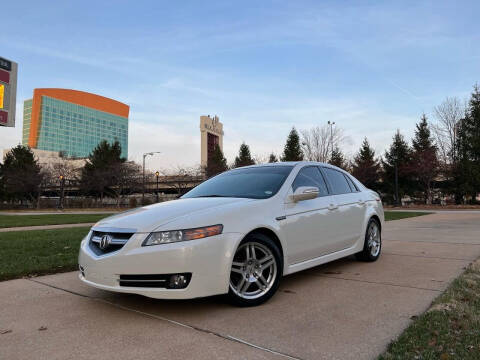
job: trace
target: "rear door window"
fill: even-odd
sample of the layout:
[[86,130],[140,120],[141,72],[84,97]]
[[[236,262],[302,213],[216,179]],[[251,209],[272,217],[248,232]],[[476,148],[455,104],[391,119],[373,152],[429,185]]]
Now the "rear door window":
[[331,188],[331,193],[335,195],[340,194],[351,193],[352,191],[348,183],[346,178],[342,172],[329,168],[325,167],[321,169],[324,171]]

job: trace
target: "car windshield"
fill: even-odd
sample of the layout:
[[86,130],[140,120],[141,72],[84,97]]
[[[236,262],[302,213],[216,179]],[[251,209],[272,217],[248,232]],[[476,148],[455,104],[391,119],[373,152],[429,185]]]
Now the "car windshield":
[[233,197],[263,199],[268,198],[276,194],[293,168],[293,166],[262,166],[264,167],[241,168],[229,171],[216,176],[202,183],[181,197],[183,198],[210,197]]

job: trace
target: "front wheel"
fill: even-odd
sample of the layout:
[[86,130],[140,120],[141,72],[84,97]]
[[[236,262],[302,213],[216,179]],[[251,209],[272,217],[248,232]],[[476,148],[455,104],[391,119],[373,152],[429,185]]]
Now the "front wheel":
[[381,232],[379,223],[376,219],[372,218],[368,223],[366,232],[365,237],[364,247],[362,252],[356,254],[357,259],[364,261],[372,262],[377,260],[380,256],[382,243],[381,238]]
[[258,305],[268,300],[277,291],[283,271],[283,264],[280,251],[275,243],[268,237],[262,234],[251,234],[241,242],[234,256],[231,269],[230,278],[229,291],[228,296],[231,302],[239,306],[253,306]]

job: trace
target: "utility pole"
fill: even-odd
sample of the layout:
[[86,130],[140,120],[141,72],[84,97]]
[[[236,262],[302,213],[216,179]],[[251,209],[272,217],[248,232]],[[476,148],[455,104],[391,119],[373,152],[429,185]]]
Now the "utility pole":
[[328,121],[328,125],[330,126],[330,134],[331,150],[331,157],[333,154],[333,125],[337,124],[334,122]]
[[156,171],[155,176],[156,174],[156,201],[158,204],[159,200],[158,188],[159,186],[159,171]]
[[159,153],[158,154],[162,152],[154,152],[144,153],[143,156],[143,168],[142,166],[143,172],[143,177],[142,194],[142,205],[144,205],[145,191],[145,158],[150,155],[151,156],[152,156],[157,153]]
[[401,205],[400,204],[399,196],[398,185],[398,166],[397,164],[398,162],[396,158],[395,163],[395,201],[397,206]]

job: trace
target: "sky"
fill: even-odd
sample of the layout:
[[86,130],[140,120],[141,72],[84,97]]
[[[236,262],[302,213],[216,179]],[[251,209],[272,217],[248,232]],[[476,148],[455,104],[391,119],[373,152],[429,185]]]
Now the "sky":
[[280,155],[291,127],[306,129],[333,121],[348,135],[342,151],[352,157],[366,136],[379,156],[384,153],[397,129],[410,139],[423,112],[434,122],[433,108],[449,96],[467,99],[475,83],[480,81],[480,29],[478,25],[480,1],[225,1],[28,1],[16,0],[2,4],[2,30],[0,34],[0,56],[19,62],[16,128],[0,128],[0,149],[14,146],[21,141],[23,101],[32,97],[33,88],[49,87],[68,88],[95,93],[121,101],[130,106],[129,127],[129,159],[141,162],[143,152],[158,151],[162,154],[147,158],[147,168],[153,170],[195,166],[200,163],[199,115],[218,115],[224,126],[224,151],[228,161],[232,162],[242,142],[246,142],[255,156],[265,157],[272,151]]

